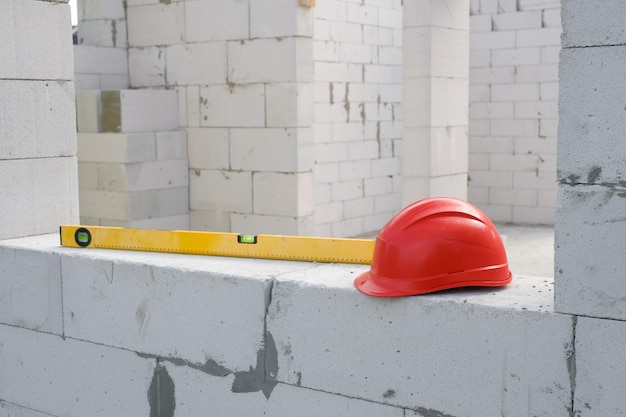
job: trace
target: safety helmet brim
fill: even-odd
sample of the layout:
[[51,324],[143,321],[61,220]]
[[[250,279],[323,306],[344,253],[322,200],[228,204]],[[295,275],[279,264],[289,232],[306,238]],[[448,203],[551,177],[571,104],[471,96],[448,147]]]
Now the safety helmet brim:
[[430,277],[429,279],[417,281],[413,279],[400,280],[396,278],[392,280],[377,276],[370,271],[361,274],[354,280],[354,284],[357,289],[363,293],[371,296],[382,297],[395,297],[425,294],[450,289],[464,287],[495,287],[504,286],[510,283],[512,279],[512,274],[509,270],[507,264],[486,268],[482,268],[472,271],[464,271],[457,273]]

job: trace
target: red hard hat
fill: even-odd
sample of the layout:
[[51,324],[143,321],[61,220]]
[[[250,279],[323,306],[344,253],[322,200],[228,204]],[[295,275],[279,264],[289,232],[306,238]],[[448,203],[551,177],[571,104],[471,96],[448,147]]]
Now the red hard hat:
[[355,287],[365,294],[384,297],[422,294],[456,287],[475,286],[502,286],[508,284],[512,278],[502,240],[494,225],[484,213],[471,204],[462,200],[444,197],[435,197],[417,201],[402,210],[387,223],[377,236],[370,270],[355,279]]

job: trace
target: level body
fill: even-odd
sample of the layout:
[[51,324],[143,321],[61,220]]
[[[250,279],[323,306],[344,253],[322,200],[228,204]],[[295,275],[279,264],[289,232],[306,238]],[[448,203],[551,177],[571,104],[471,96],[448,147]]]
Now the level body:
[[334,263],[371,264],[375,241],[367,239],[356,239],[275,235],[243,235],[235,233],[204,232],[198,231],[133,229],[114,227],[65,225],[60,227],[61,245],[65,247],[108,249],[219,256]]

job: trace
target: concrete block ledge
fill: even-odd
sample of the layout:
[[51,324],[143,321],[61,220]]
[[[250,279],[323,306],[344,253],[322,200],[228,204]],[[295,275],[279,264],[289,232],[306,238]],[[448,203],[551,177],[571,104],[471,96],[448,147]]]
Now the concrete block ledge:
[[[421,296],[389,299],[364,296],[353,287],[352,280],[368,266],[291,262],[69,248],[60,248],[57,234],[0,241],[0,251],[13,255],[1,258],[0,283],[10,274],[16,283],[21,275],[30,274],[20,294],[49,293],[55,296],[50,322],[62,325],[29,329],[26,325],[34,322],[27,309],[0,310],[0,374],[11,376],[0,380],[0,402],[53,415],[112,415],[115,407],[136,399],[132,410],[161,410],[159,415],[178,416],[206,415],[253,416],[410,416],[435,417],[531,416],[570,417],[573,413],[576,351],[574,340],[576,317],[553,312],[553,281],[544,278],[515,277],[513,284],[503,289],[466,289]],[[41,259],[60,269],[60,280],[37,268],[23,268],[24,259]],[[48,385],[61,382],[74,391],[50,403],[41,396],[58,392]],[[88,374],[70,370],[75,356]],[[11,302],[11,292],[3,292],[4,302]],[[35,318],[40,322],[44,309],[38,309]],[[103,383],[119,385],[111,392]],[[41,389],[20,389],[27,385]]]

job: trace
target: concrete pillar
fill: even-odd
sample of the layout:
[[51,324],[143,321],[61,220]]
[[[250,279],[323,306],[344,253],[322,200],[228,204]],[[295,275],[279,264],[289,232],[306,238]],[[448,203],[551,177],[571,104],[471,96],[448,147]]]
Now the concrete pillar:
[[584,0],[567,0],[562,2],[562,15],[563,31],[560,70],[560,86],[558,152],[557,166],[558,194],[555,228],[555,309],[560,312],[595,317],[626,320],[626,258],[624,254],[624,238],[626,230],[626,199],[626,143],[623,137],[626,127],[626,73],[623,69],[626,64],[626,34],[623,17],[626,13],[626,3],[620,0],[605,0],[602,5]]
[[403,179],[403,203],[407,204],[421,198],[436,195],[454,196],[465,199],[467,195],[468,145],[469,4],[469,0],[409,0],[404,2],[404,98]]
[[5,0],[0,11],[0,118],[0,187],[2,194],[0,201],[0,239],[55,232],[61,224],[78,222],[76,141],[70,7],[62,0],[41,1],[25,0]]

